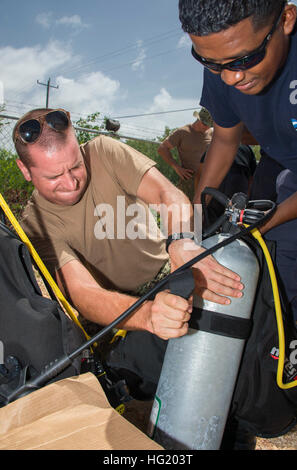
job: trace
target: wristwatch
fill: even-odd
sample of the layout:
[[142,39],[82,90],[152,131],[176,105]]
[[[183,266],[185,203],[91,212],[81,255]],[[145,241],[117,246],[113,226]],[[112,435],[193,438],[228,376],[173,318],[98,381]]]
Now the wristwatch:
[[181,233],[173,233],[167,238],[166,243],[166,251],[168,252],[169,247],[172,242],[177,240],[184,239],[189,239],[193,240],[197,245],[198,243],[194,232],[183,232]]

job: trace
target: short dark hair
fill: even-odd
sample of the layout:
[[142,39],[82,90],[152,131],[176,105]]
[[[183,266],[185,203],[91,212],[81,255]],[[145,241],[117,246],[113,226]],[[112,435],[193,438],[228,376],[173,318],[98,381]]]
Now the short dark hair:
[[[53,141],[58,145],[62,145],[66,140],[66,133],[62,132],[57,132],[52,129],[48,126],[44,126],[43,129],[42,134],[38,140],[38,145],[45,149],[49,147]],[[15,142],[16,151],[21,161],[29,168],[32,164],[30,156],[30,144],[24,144],[19,138]],[[12,136],[15,141],[15,134],[18,127],[24,122],[28,120],[36,118],[45,114],[53,110],[54,109],[41,108],[37,108],[32,110],[28,112],[19,119],[14,127]]]
[[225,30],[245,19],[251,17],[255,31],[265,26],[270,19],[280,14],[281,10],[287,2],[287,0],[194,0],[179,0],[179,16],[184,32],[198,36],[204,36]]

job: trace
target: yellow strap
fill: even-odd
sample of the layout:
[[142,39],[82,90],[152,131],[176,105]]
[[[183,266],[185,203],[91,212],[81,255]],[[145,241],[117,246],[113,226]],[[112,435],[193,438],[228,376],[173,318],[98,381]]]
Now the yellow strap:
[[283,383],[283,375],[285,360],[285,339],[283,319],[280,298],[278,288],[277,280],[273,263],[268,249],[258,229],[255,229],[251,232],[254,237],[259,243],[263,251],[269,271],[272,287],[274,299],[277,324],[279,340],[279,355],[277,375],[277,382],[278,386],[282,389],[287,389],[292,388],[297,386],[297,381],[293,381],[288,383]]
[[73,311],[70,305],[65,298],[57,285],[50,274],[42,261],[25,233],[16,219],[0,192],[0,204],[5,214],[14,228],[20,238],[27,247],[32,257],[43,274],[48,283],[51,287],[58,300],[62,305],[71,318],[82,330],[87,340],[91,338],[86,332]]
[[126,336],[127,332],[126,330],[118,330],[114,335],[110,342],[110,344],[114,343],[116,341],[117,337],[122,337],[124,338]]

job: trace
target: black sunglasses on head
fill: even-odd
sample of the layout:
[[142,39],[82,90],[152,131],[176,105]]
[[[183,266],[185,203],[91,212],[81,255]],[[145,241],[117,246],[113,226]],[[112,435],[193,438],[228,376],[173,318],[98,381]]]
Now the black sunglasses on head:
[[267,45],[276,29],[281,18],[283,13],[284,6],[283,5],[280,14],[274,23],[271,30],[264,39],[262,43],[259,47],[249,54],[245,56],[223,64],[212,62],[199,55],[192,46],[191,52],[194,58],[207,68],[213,71],[220,73],[224,70],[236,71],[240,71],[247,70],[257,65],[265,58]]
[[40,116],[26,121],[21,123],[17,128],[15,132],[14,138],[14,142],[19,139],[26,144],[32,144],[36,142],[40,138],[44,124],[45,123],[54,130],[58,132],[63,132],[69,127],[70,123],[70,113],[62,109],[57,109],[49,112]]

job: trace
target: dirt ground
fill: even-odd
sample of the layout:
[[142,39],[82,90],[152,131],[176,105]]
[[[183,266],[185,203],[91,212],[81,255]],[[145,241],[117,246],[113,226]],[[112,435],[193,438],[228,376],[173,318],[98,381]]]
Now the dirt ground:
[[285,435],[277,438],[271,439],[262,439],[258,438],[257,443],[256,450],[297,450],[297,425],[294,429]]

